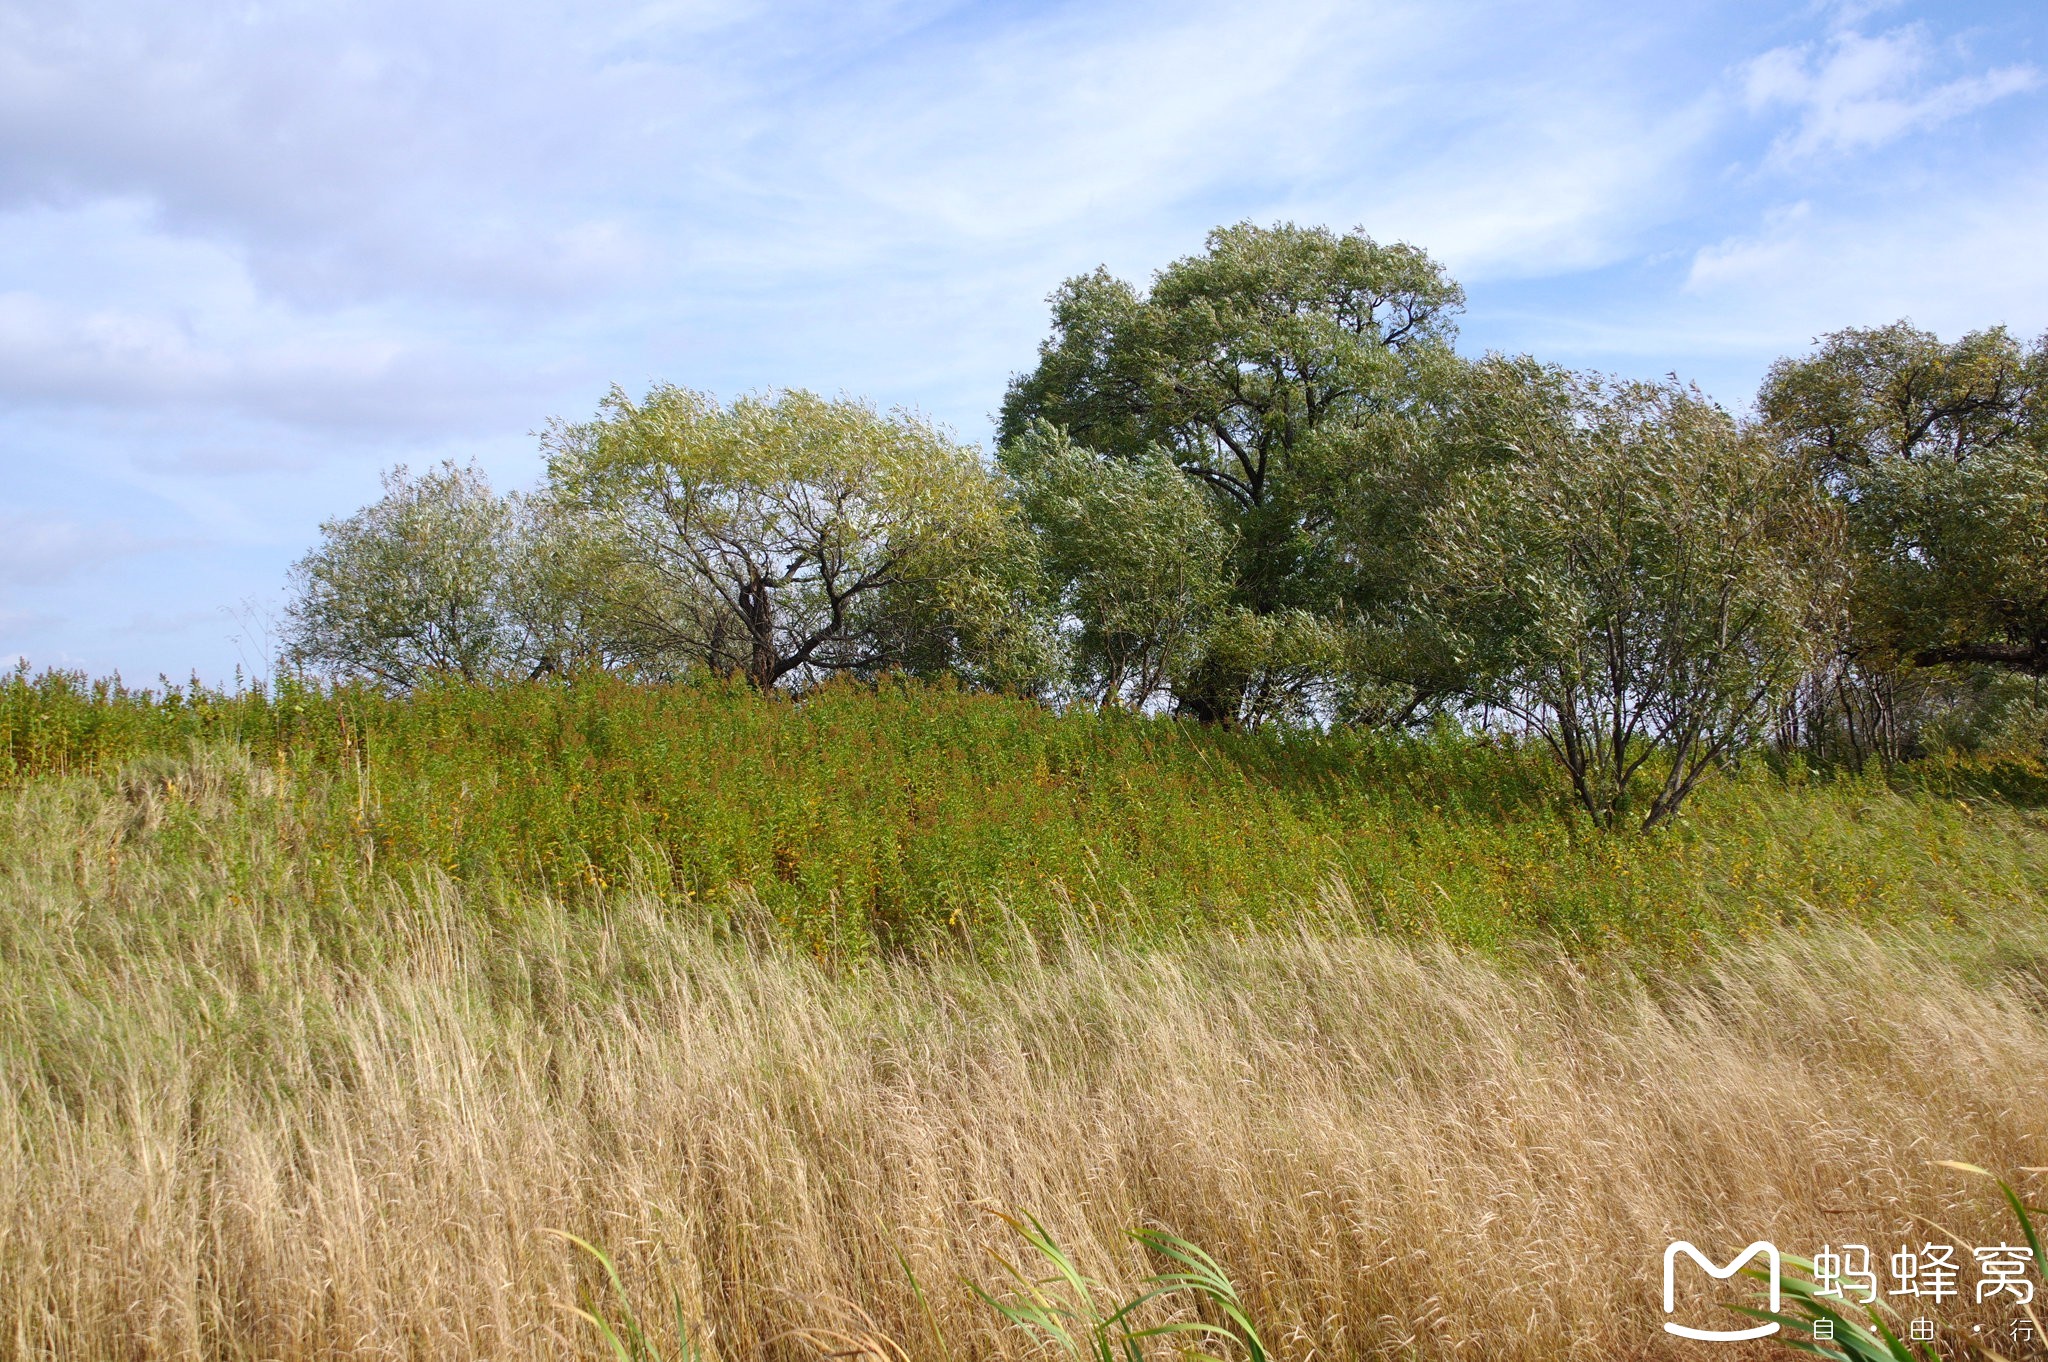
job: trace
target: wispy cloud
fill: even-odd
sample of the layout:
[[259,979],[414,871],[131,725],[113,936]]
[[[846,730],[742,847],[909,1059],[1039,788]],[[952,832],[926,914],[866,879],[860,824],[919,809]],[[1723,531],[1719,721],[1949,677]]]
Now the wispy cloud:
[[165,230],[232,242],[272,291],[309,300],[352,301],[396,286],[430,296],[500,298],[573,292],[639,258],[629,231],[594,203],[588,167],[617,168],[590,140],[595,120],[562,112],[594,108],[604,95],[604,71],[582,61],[590,31],[563,11],[534,10],[538,23],[505,24],[486,6],[419,7],[381,0],[337,10],[319,6],[171,7],[140,5],[75,6],[31,0],[0,17],[0,206],[69,205],[111,198],[145,201]]
[[[0,461],[35,522],[9,521],[0,577],[38,592],[37,650],[182,672],[181,640],[115,643],[136,613],[181,620],[205,602],[270,591],[321,520],[374,493],[377,463],[479,453],[506,483],[533,475],[532,428],[588,409],[608,382],[682,381],[723,391],[792,383],[918,406],[973,440],[1046,329],[1044,297],[1064,277],[1102,263],[1139,282],[1222,222],[1292,218],[1424,245],[1469,286],[1472,345],[1558,345],[1573,363],[1631,350],[1651,372],[1734,356],[1754,370],[1817,324],[1856,321],[1872,308],[2048,323],[2048,288],[2024,229],[2045,145],[2034,0],[1983,0],[1967,33],[1929,0],[1797,10],[1762,0],[1691,6],[1496,0],[1066,0],[996,5],[960,0],[541,0],[509,7],[468,0],[214,6],[16,0],[0,8]],[[49,575],[124,524],[179,543],[68,578]]]
[[132,525],[108,521],[86,522],[61,513],[40,514],[0,510],[0,585],[15,587],[45,586],[120,558],[172,545],[171,540],[138,532]]
[[1795,110],[1797,122],[1773,143],[1772,160],[1782,167],[1825,153],[1858,151],[1881,146],[1913,133],[1924,131],[2041,84],[2041,72],[2025,63],[2001,65],[1945,80],[1929,78],[1944,55],[1925,24],[1908,24],[1872,36],[1843,26],[1821,41],[1772,49],[1748,62],[1742,71],[1744,97],[1753,112],[1785,107]]
[[220,335],[204,323],[162,311],[65,302],[22,291],[0,293],[0,401],[18,404],[71,403],[138,408],[163,405],[198,406],[338,429],[428,429],[474,420],[493,396],[503,400],[511,385],[430,341],[424,344],[376,326],[352,326],[346,318],[279,320],[250,334]]
[[1902,193],[1881,220],[1837,206],[1801,201],[1767,215],[1756,230],[1723,239],[1698,251],[1685,278],[1688,294],[1746,314],[1753,324],[1801,339],[1843,326],[1876,324],[1908,315],[1947,334],[2003,322],[2024,328],[2048,325],[2048,260],[2038,248],[2040,223],[2048,218],[2048,183],[2020,181],[1964,204],[1934,193]]

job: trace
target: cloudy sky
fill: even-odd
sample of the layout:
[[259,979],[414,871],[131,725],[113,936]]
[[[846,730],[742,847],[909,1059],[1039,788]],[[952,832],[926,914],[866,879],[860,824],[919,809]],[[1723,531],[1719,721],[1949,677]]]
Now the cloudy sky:
[[1231,220],[1314,222],[1426,246],[1469,290],[1461,342],[1644,377],[1675,371],[1741,408],[1770,360],[1831,329],[1908,317],[1945,335],[2002,322],[2031,337],[2048,327],[2048,16],[2037,0],[1940,4],[1429,0],[950,3],[946,0],[225,3],[0,0],[0,656],[130,678],[268,670],[264,618],[321,521],[368,501],[389,464],[477,458],[502,487],[530,483],[539,466],[531,433],[551,416],[586,416],[608,385],[674,381],[719,392],[798,385],[921,409],[984,444],[1007,377],[1031,363],[1054,285],[1099,263],[1139,281]]

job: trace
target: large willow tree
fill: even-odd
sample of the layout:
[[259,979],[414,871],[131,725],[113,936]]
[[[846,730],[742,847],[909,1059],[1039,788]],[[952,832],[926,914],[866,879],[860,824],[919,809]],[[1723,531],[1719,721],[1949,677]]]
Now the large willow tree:
[[1212,626],[1185,644],[1170,681],[1179,709],[1207,721],[1236,721],[1271,703],[1288,674],[1328,680],[1343,665],[1328,645],[1351,623],[1404,595],[1414,528],[1441,478],[1420,471],[1459,450],[1433,429],[1462,382],[1463,368],[1449,348],[1463,293],[1421,249],[1313,227],[1240,225],[1211,232],[1204,252],[1167,265],[1143,292],[1101,270],[1068,280],[1053,296],[1053,326],[1034,369],[1014,380],[1002,408],[1000,438],[1009,447],[1046,422],[1094,457],[1144,468],[1163,460],[1199,487],[1231,546],[1221,605],[1205,612]]
[[403,691],[435,677],[489,679],[529,669],[535,646],[516,603],[523,588],[524,547],[517,507],[494,493],[480,468],[447,462],[416,476],[401,464],[383,477],[383,496],[351,515],[322,522],[320,543],[293,566],[283,622],[284,665]]
[[1778,362],[1767,377],[1759,402],[1768,419],[1845,509],[1859,552],[1853,649],[1874,663],[1983,665],[2048,676],[2048,336],[2026,347],[2000,327],[1971,333],[1951,343],[1901,321],[1890,326],[1833,332],[1811,356]]
[[587,584],[621,651],[653,671],[652,660],[740,677],[762,689],[836,673],[868,674],[930,662],[999,682],[1028,669],[1028,631],[1004,574],[1020,533],[1001,483],[972,450],[920,419],[795,390],[721,404],[704,393],[663,385],[637,401],[615,388],[594,421],[557,425],[548,436],[550,501],[593,547]]

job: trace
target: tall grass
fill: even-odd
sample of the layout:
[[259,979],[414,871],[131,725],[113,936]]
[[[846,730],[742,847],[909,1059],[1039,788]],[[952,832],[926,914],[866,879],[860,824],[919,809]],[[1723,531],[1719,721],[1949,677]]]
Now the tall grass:
[[[938,687],[829,688],[799,704],[711,686],[642,690],[610,682],[431,690],[404,702],[352,690],[156,691],[21,674],[0,682],[0,1357],[267,1358],[630,1355],[793,1358],[868,1338],[920,1359],[1034,1356],[1030,1332],[981,1295],[1099,1341],[1121,1303],[1161,1285],[1161,1245],[1191,1244],[1275,1357],[1663,1357],[1655,1278],[1664,1241],[1817,1243],[1996,1223],[1937,1158],[2010,1168],[2048,1163],[2048,846],[2026,764],[1838,775],[1748,765],[1704,792],[1682,827],[1654,838],[1591,836],[1561,809],[1541,754],[1479,740],[1217,733],[1166,721],[1069,714]],[[1134,1330],[1231,1323],[1218,1291],[1185,1287],[1150,1302]],[[1067,1264],[1059,1285],[1005,1279],[1015,1208]],[[639,1331],[607,1340],[581,1317],[624,1293]]]
[[[682,912],[672,889],[650,878],[561,896],[516,875],[469,877],[386,852],[329,878],[324,831],[365,796],[355,776],[220,747],[13,783],[0,802],[0,1356],[88,1358],[603,1357],[604,1341],[572,1311],[611,1292],[599,1265],[554,1230],[606,1249],[655,1350],[727,1359],[808,1357],[854,1304],[913,1357],[1028,1357],[1037,1346],[976,1294],[1003,1293],[1012,1233],[990,1210],[1027,1207],[1105,1300],[1130,1300],[1161,1267],[1130,1226],[1176,1235],[1212,1253],[1274,1357],[1684,1357],[1659,1329],[1657,1274],[1663,1243],[1902,1241],[1928,1219],[1989,1242],[1999,1216],[1937,1158],[2008,1168],[2048,1163],[2048,939],[2028,905],[1988,906],[2001,883],[2031,895],[2035,835],[2023,816],[1883,791],[1731,786],[1805,823],[1662,844],[1691,874],[1785,844],[1863,846],[1915,925],[1879,934],[1812,921],[1679,967],[1659,953],[1574,957],[1540,936],[1489,957],[1438,939],[1331,931],[1321,922],[1117,941],[1077,906],[1068,928],[991,918],[988,950],[832,956],[769,921]],[[1180,732],[1131,727],[1098,740],[1222,782],[1232,747],[1179,749]],[[1864,830],[1874,826],[1946,858],[1919,877]],[[1494,824],[1493,812],[1469,810],[1421,832],[1427,845]],[[949,732],[944,696],[879,712]],[[369,772],[433,768],[363,738]],[[1275,785],[1286,744],[1230,763]],[[1177,1297],[1151,1323],[1224,1321]],[[1328,800],[1393,798],[1334,772]],[[751,721],[812,734],[803,710],[763,710]],[[1952,902],[1969,906],[1972,930],[1931,926]],[[1646,855],[1603,874],[1669,874]],[[1497,849],[1535,831],[1504,815]]]
[[[1752,1265],[1743,1274],[1764,1284],[1768,1306],[1734,1306],[1739,1313],[1781,1326],[1777,1341],[1793,1351],[1841,1362],[1940,1362],[1944,1356],[1966,1355],[1989,1362],[2010,1362],[2006,1352],[2037,1353],[2044,1334],[2043,1319],[2028,1285],[2025,1299],[2007,1304],[2009,1326],[1982,1337],[1981,1327],[1943,1347],[1936,1338],[1914,1342],[1905,1312],[1884,1296],[1863,1303],[1853,1288],[1845,1293],[1837,1279],[1822,1279],[1814,1261],[1789,1254],[1783,1261],[1793,1269],[1791,1275]],[[1980,1166],[1944,1159],[1939,1166],[1994,1181],[2018,1231],[2019,1243],[2035,1276],[2048,1281],[2048,1258],[2033,1219],[2043,1208],[2028,1206],[2011,1183]],[[1908,1295],[1905,1305],[1917,1303]]]
[[[599,678],[566,685],[434,689],[402,702],[363,691],[132,692],[63,676],[0,682],[0,782],[72,773],[148,781],[147,761],[176,765],[196,740],[246,751],[271,798],[222,824],[193,818],[194,794],[169,775],[133,795],[158,841],[236,864],[241,896],[287,892],[310,912],[341,913],[383,876],[445,875],[466,886],[594,903],[628,883],[684,918],[764,924],[782,938],[843,961],[891,949],[976,945],[1079,917],[1121,941],[1329,919],[1493,948],[1540,933],[1584,952],[1641,944],[1681,954],[1786,923],[1966,921],[1997,905],[2039,902],[2048,880],[2048,844],[2039,815],[1979,790],[2025,783],[2026,771],[1918,771],[1910,782],[1749,766],[1703,792],[1683,826],[1659,838],[1595,837],[1572,819],[1542,752],[1473,738],[1222,733],[1164,720],[1068,713],[942,687],[829,688],[799,704],[721,687],[641,688]],[[79,847],[77,875],[116,898],[103,847]]]

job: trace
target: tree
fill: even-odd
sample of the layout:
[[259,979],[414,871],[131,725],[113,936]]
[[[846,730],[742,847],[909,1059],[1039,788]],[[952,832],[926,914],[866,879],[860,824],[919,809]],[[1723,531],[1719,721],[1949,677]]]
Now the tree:
[[1902,320],[1880,328],[1840,330],[1823,337],[1815,354],[1803,359],[1780,359],[1768,372],[1758,402],[1764,416],[1826,479],[1897,460],[1943,459],[1964,463],[1977,453],[2016,443],[2039,442],[2048,408],[2048,336],[2029,353],[2001,327],[1968,334],[1950,345]]
[[678,659],[637,647],[625,617],[608,607],[608,594],[594,585],[612,581],[619,562],[615,548],[578,509],[544,489],[531,493],[512,493],[506,500],[511,519],[510,567],[501,597],[504,613],[520,634],[528,678],[601,669],[658,681],[685,669]]
[[492,492],[482,470],[450,461],[415,478],[402,465],[383,475],[383,497],[351,516],[321,524],[322,543],[293,566],[283,625],[286,664],[405,690],[436,674],[479,679],[517,671],[531,658],[527,638],[508,608],[517,571],[513,508]]
[[[1420,432],[1460,367],[1448,347],[1463,294],[1421,250],[1286,224],[1267,229],[1242,224],[1211,232],[1204,252],[1165,267],[1146,295],[1101,271],[1068,280],[1053,296],[1053,329],[1032,372],[1014,379],[1002,410],[999,441],[1007,448],[1043,419],[1103,459],[1136,462],[1163,457],[1203,490],[1218,521],[1231,533],[1228,602],[1253,620],[1312,618],[1320,635],[1342,628],[1350,598],[1360,590],[1356,559],[1346,559],[1335,539],[1339,486],[1357,481],[1362,472],[1429,446]],[[1213,722],[1242,720],[1264,664],[1255,649],[1218,649],[1174,675],[1173,690],[1182,710]],[[1269,623],[1237,631],[1240,643],[1266,637],[1284,650],[1303,636],[1299,627]]]
[[1583,379],[1573,393],[1574,420],[1538,428],[1523,459],[1472,474],[1430,522],[1435,609],[1447,648],[1465,669],[1468,700],[1507,715],[1542,737],[1568,775],[1575,798],[1599,827],[1615,828],[1634,813],[1639,776],[1661,775],[1640,822],[1649,829],[1673,818],[1706,769],[1751,740],[1803,668],[1805,621],[1820,583],[1811,546],[1826,517],[1800,469],[1693,391],[1673,384],[1609,386]]
[[593,422],[554,425],[546,437],[551,498],[577,514],[605,560],[591,587],[615,637],[636,658],[673,660],[744,678],[761,689],[842,672],[869,673],[910,660],[940,632],[951,648],[1003,640],[1015,614],[985,571],[1001,554],[1014,523],[999,483],[973,453],[921,420],[901,413],[883,417],[865,404],[794,391],[740,399],[727,406],[692,390],[661,385],[636,402],[615,387]]
[[1332,555],[1344,574],[1346,623],[1338,713],[1349,720],[1405,725],[1454,704],[1469,682],[1463,661],[1448,648],[1433,616],[1434,566],[1427,528],[1450,492],[1483,469],[1516,465],[1573,428],[1576,399],[1570,374],[1527,358],[1490,354],[1476,362],[1438,364],[1419,409],[1337,427],[1325,437],[1331,452],[1319,461],[1317,493],[1330,506]]
[[1898,460],[1857,472],[1851,519],[1868,554],[1861,580],[1862,618],[1886,650],[1920,666],[1989,665],[2038,677],[2048,675],[2048,449],[2016,441],[1985,448],[1968,457]]
[[1225,567],[1232,541],[1197,491],[1161,453],[1112,462],[1077,446],[1059,429],[1041,420],[1003,447],[1000,461],[1017,485],[1021,506],[1037,538],[1039,562],[1068,635],[1069,676],[1082,694],[1099,703],[1143,709],[1166,688],[1176,671],[1196,655],[1227,594]]
[[1950,345],[1901,321],[1887,327],[1831,333],[1812,356],[1773,365],[1759,400],[1765,418],[1846,512],[1856,553],[1856,587],[1848,649],[1861,666],[1880,672],[1891,666],[1985,665],[2048,676],[2048,380],[2048,335],[2028,350],[1999,328],[1971,333]]

